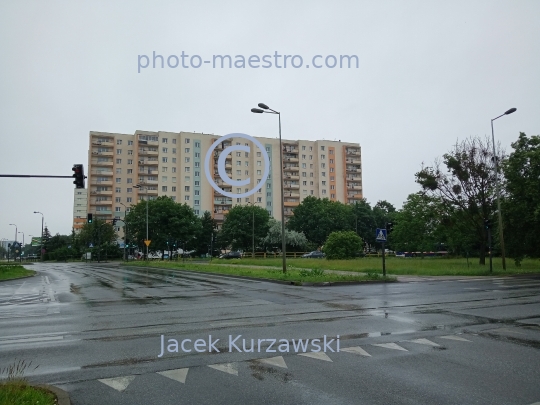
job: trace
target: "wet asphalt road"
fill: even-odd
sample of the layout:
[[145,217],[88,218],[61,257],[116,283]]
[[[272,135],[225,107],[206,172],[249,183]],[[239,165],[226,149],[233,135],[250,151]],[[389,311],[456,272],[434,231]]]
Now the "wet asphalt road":
[[[409,277],[398,283],[327,287],[296,287],[270,283],[152,269],[126,268],[113,264],[36,264],[31,267],[39,272],[36,277],[0,283],[0,368],[19,359],[31,360],[39,368],[28,374],[31,382],[55,384],[68,391],[74,404],[487,404],[530,405],[540,401],[540,277],[430,279]],[[308,339],[340,336],[340,351],[305,355],[293,353],[266,353],[269,343],[261,342],[261,352],[229,352],[228,335],[245,337],[248,349],[252,339]],[[216,346],[220,353],[166,353],[160,358],[162,334],[167,339],[220,339]]]

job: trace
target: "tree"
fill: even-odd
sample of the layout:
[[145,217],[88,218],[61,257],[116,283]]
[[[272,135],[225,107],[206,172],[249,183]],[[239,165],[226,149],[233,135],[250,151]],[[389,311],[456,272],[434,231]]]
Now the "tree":
[[492,146],[488,137],[484,140],[477,137],[473,137],[456,144],[453,150],[443,155],[443,164],[446,168],[446,172],[441,169],[441,163],[437,159],[433,167],[423,167],[416,175],[416,180],[427,194],[440,199],[447,212],[451,212],[462,221],[465,232],[475,236],[475,244],[478,250],[480,264],[485,264],[487,241],[487,234],[484,224],[484,220],[493,218],[495,193],[495,178]]
[[148,239],[152,241],[149,247],[149,251],[171,252],[178,247],[185,247],[187,251],[193,249],[198,245],[196,240],[200,233],[201,229],[201,222],[191,207],[186,204],[181,204],[177,203],[167,196],[160,196],[153,200],[147,201],[142,200],[131,208],[125,219],[128,225],[130,236],[141,248],[145,247],[144,242],[146,238],[147,217],[146,213],[148,203]]
[[352,206],[352,212],[354,216],[355,226],[355,230],[357,233],[363,240],[371,245],[375,244],[375,231],[377,227],[377,222],[373,211],[369,203],[364,199],[359,200],[361,201],[356,201]]
[[197,254],[202,255],[208,253],[213,240],[217,234],[217,224],[209,211],[205,211],[201,219],[201,230],[196,241],[197,245]]
[[390,235],[393,247],[397,250],[413,252],[418,251],[422,252],[435,250],[442,241],[441,226],[441,207],[437,198],[428,196],[422,192],[409,195],[401,210],[394,215],[395,222],[393,231]]
[[326,254],[326,258],[331,260],[348,259],[354,258],[358,252],[362,250],[362,239],[353,231],[340,231],[336,232],[332,232],[329,236],[324,245],[324,253]]
[[242,249],[251,251],[253,234],[255,239],[255,248],[258,246],[268,233],[270,216],[266,209],[254,205],[246,206],[236,205],[226,215],[221,229],[220,236],[221,243],[225,247],[229,246],[234,250]]
[[[269,232],[263,240],[263,244],[270,250],[280,250],[282,246],[282,235],[281,222],[271,218],[269,222]],[[289,229],[285,229],[285,237],[287,249],[305,250],[309,242],[303,233],[297,232]]]
[[287,227],[292,230],[303,233],[309,241],[319,246],[323,245],[330,234],[335,231],[351,230],[355,230],[355,221],[351,206],[335,201],[331,201],[326,198],[322,200],[308,195],[293,211],[294,215],[287,223]]
[[[92,243],[92,257],[105,257],[105,253],[109,256],[116,257],[119,250],[117,244],[116,246],[117,235],[112,224],[103,220],[94,219],[93,223],[85,223],[77,236],[79,241],[78,244],[85,247],[89,247]],[[69,240],[69,236],[65,237]],[[113,248],[108,247],[113,245]]]
[[385,200],[379,200],[373,208],[373,214],[377,228],[385,228],[387,223],[393,221],[396,211],[395,207],[392,204]]
[[518,140],[511,145],[514,150],[503,163],[506,195],[503,204],[502,212],[504,216],[505,239],[509,254],[518,257],[525,255],[540,257],[540,136],[527,137],[526,133],[520,133]]

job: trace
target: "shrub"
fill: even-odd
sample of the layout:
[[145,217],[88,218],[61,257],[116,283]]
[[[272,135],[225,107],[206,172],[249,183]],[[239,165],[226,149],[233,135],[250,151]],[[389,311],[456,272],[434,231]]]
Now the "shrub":
[[354,231],[340,231],[338,232],[333,232],[328,236],[323,249],[327,259],[335,260],[344,259],[351,259],[355,257],[358,251],[362,249],[362,240]]

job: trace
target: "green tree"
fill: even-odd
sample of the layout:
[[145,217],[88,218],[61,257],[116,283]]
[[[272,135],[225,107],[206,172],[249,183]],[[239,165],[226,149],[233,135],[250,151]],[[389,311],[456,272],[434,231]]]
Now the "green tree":
[[439,199],[443,204],[444,208],[462,221],[464,236],[475,235],[475,246],[478,250],[480,264],[484,265],[487,248],[487,234],[483,220],[493,218],[495,191],[495,181],[494,164],[491,141],[487,138],[483,140],[477,137],[473,137],[456,144],[453,150],[443,155],[443,164],[446,170],[442,169],[440,163],[437,159],[433,167],[423,167],[416,175],[416,180],[427,194]]
[[356,202],[352,205],[352,212],[354,216],[355,230],[357,233],[363,240],[371,245],[375,244],[375,232],[377,225],[374,213],[369,203],[364,199]]
[[504,221],[505,240],[509,255],[520,257],[524,255],[540,257],[540,136],[527,137],[526,133],[520,133],[518,140],[511,145],[514,150],[503,163],[506,195],[504,201],[502,210]]
[[211,241],[216,238],[217,232],[217,224],[209,211],[205,211],[201,219],[201,230],[196,241],[197,245],[197,255],[202,255],[210,252],[209,250],[211,245],[212,245]]
[[270,216],[266,209],[252,205],[246,206],[236,205],[226,215],[220,233],[220,240],[223,247],[230,247],[234,250],[243,249],[248,252],[252,247],[252,238],[254,229],[255,245],[255,249],[260,246],[261,242],[268,233]]
[[[282,235],[281,222],[271,218],[269,224],[269,229],[268,233],[262,242],[268,250],[281,250],[282,246]],[[291,249],[294,250],[304,251],[308,247],[309,243],[307,239],[303,233],[297,232],[289,229],[285,229],[285,236],[287,251]]]
[[110,257],[118,257],[117,251],[119,251],[116,241],[117,241],[117,235],[112,224],[103,220],[94,219],[93,223],[85,223],[77,236],[78,244],[82,247],[84,252],[91,243],[93,246],[92,251],[92,258],[100,256],[101,258]]
[[337,232],[332,232],[325,242],[323,250],[326,255],[326,258],[330,260],[349,259],[356,257],[356,254],[362,250],[362,239],[353,231],[339,231]]
[[196,248],[197,244],[197,239],[201,231],[201,222],[194,212],[193,209],[186,204],[181,204],[177,203],[167,196],[160,196],[153,200],[147,201],[142,200],[131,208],[125,219],[128,225],[130,238],[135,241],[140,248],[146,251],[144,241],[146,238],[147,216],[147,203],[148,205],[148,237],[151,242],[149,247],[149,251],[154,252],[174,251],[176,247],[185,247],[186,251]]
[[336,231],[351,230],[355,230],[355,221],[351,206],[335,201],[331,201],[326,198],[322,200],[308,195],[293,211],[294,215],[287,223],[287,227],[292,230],[303,233],[309,241],[319,246],[323,245],[326,240],[331,233]]

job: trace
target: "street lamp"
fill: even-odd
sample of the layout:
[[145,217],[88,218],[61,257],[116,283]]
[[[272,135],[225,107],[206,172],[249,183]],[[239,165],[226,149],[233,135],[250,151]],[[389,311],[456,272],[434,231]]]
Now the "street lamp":
[[282,258],[283,273],[286,273],[286,252],[285,229],[285,223],[284,200],[284,195],[283,172],[283,150],[281,132],[281,117],[280,113],[270,108],[264,103],[259,103],[257,106],[261,108],[252,108],[250,112],[257,113],[265,113],[276,114],[278,115],[279,129],[279,135],[280,157],[280,177],[281,199],[281,208],[282,230],[281,234],[282,240],[282,252],[283,260]]
[[41,214],[42,216],[41,236],[40,241],[40,247],[41,257],[41,261],[43,261],[43,239],[44,221],[44,215],[40,212],[34,211],[35,214]]
[[145,243],[146,247],[146,260],[148,260],[148,242],[149,238],[148,225],[148,202],[149,198],[148,191],[148,187],[145,187],[140,184],[138,184],[134,186],[134,188],[141,189],[146,189],[147,193],[146,206],[146,239]]
[[491,120],[492,137],[493,157],[495,164],[495,178],[497,201],[498,217],[499,229],[499,233],[501,248],[502,261],[503,269],[506,270],[505,251],[504,239],[503,234],[503,228],[501,207],[500,202],[500,189],[498,179],[498,164],[495,147],[495,143],[493,121],[503,116],[511,114],[517,110],[516,108],[511,108],[501,115]]

